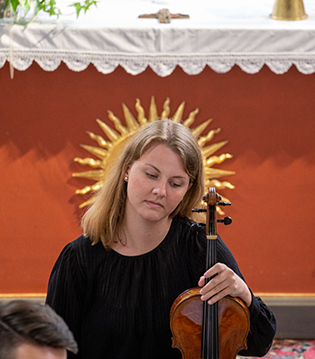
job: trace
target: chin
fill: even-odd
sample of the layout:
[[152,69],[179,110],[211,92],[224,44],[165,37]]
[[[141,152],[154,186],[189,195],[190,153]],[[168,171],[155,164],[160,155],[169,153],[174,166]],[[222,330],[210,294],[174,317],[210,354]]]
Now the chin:
[[158,222],[164,220],[166,218],[168,218],[168,215],[163,215],[155,213],[144,213],[146,214],[142,215],[142,218],[148,221],[154,222]]

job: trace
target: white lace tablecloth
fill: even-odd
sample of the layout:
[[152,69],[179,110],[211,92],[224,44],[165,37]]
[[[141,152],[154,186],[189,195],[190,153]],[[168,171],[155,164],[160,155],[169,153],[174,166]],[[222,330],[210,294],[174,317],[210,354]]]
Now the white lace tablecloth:
[[[315,70],[315,0],[305,0],[304,4],[308,19],[300,21],[277,21],[270,18],[274,0],[220,0],[168,1],[100,0],[97,7],[76,19],[73,9],[68,7],[66,2],[59,2],[63,14],[58,20],[50,18],[44,14],[40,14],[36,21],[27,26],[12,25],[7,21],[0,22],[0,68],[8,61],[18,70],[26,70],[35,60],[45,71],[54,71],[63,60],[72,71],[82,71],[91,63],[102,73],[107,74],[113,71],[120,65],[129,73],[136,75],[142,72],[149,66],[160,76],[166,76],[172,73],[177,65],[190,75],[198,74],[207,66],[220,73],[225,73],[237,64],[246,73],[257,73],[265,63],[276,74],[283,74],[294,64],[302,74],[312,74]],[[167,8],[173,13],[189,14],[191,19],[177,19],[168,24],[160,24],[157,19],[138,19],[139,14],[154,13],[163,8]]]

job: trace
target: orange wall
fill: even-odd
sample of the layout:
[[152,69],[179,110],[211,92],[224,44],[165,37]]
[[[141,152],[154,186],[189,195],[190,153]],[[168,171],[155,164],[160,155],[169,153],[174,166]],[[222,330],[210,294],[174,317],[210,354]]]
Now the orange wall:
[[151,95],[155,96],[160,114],[166,97],[170,97],[172,114],[182,101],[186,101],[185,116],[197,107],[201,110],[196,118],[196,124],[210,118],[214,119],[209,129],[221,127],[222,131],[215,138],[215,143],[226,139],[230,142],[217,153],[230,152],[234,157],[217,167],[236,171],[235,175],[225,178],[235,184],[235,189],[222,192],[232,201],[232,207],[225,210],[233,219],[233,224],[227,228],[219,227],[222,236],[233,252],[251,288],[256,292],[315,293],[315,229],[314,225],[315,201],[315,75],[303,75],[293,68],[286,74],[277,75],[264,67],[258,74],[248,75],[236,67],[226,74],[218,74],[207,68],[199,75],[189,76],[178,68],[168,77],[160,78],[149,69],[140,75],[132,76],[120,68],[110,75],[102,75],[92,66],[80,73],[70,71],[63,63],[55,72],[45,72],[35,64],[23,72],[15,71],[14,80],[10,79],[8,63],[0,71],[0,186],[1,190],[0,211],[1,236],[0,243],[0,293],[45,293],[50,270],[63,245],[80,235],[79,218],[83,211],[77,209],[83,198],[73,193],[90,182],[70,176],[86,169],[73,161],[74,157],[89,157],[79,144],[94,144],[85,131],[103,134],[94,119],[99,118],[107,122],[107,110],[111,110],[123,120],[122,101],[136,115],[134,108],[136,98],[140,98],[147,113]]

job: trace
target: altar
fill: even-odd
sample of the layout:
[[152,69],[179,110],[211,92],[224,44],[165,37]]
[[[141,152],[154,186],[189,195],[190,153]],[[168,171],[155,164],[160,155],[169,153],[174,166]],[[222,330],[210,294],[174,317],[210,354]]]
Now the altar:
[[[188,75],[197,75],[208,65],[214,72],[223,73],[230,71],[233,66],[237,65],[246,73],[256,73],[265,65],[276,74],[285,73],[293,64],[302,74],[312,74],[315,70],[315,0],[307,0],[305,6],[308,18],[300,21],[276,21],[270,17],[275,0],[262,0],[254,2],[247,0],[238,1],[226,0],[218,2],[201,0],[191,1],[157,1],[140,0],[136,1],[106,0],[99,3],[77,19],[73,8],[69,7],[70,1],[59,1],[62,14],[59,19],[40,13],[34,22],[26,26],[14,25],[10,28],[9,19],[0,25],[0,67],[8,60],[17,70],[25,70],[34,62],[38,63],[43,70],[54,71],[63,61],[72,71],[82,71],[90,64],[94,65],[99,72],[106,74],[113,72],[120,65],[130,74],[137,75],[149,67],[157,74],[162,77],[170,75],[178,65]],[[164,8],[168,8],[173,14],[180,13],[189,15],[189,19],[174,19],[168,24],[159,23],[157,19],[137,17],[141,15],[155,13]]]

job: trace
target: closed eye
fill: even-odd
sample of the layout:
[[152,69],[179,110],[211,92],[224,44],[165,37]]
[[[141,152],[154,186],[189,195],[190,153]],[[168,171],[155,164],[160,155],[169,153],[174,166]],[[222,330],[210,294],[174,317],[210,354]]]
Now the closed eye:
[[158,178],[157,177],[157,176],[148,172],[145,172],[146,176],[152,179]]
[[177,188],[181,187],[181,184],[175,183],[176,182],[172,182],[170,183],[172,187],[179,187]]

